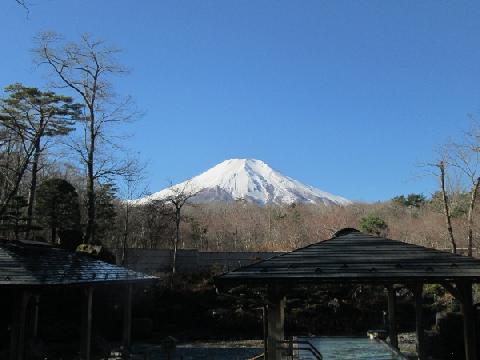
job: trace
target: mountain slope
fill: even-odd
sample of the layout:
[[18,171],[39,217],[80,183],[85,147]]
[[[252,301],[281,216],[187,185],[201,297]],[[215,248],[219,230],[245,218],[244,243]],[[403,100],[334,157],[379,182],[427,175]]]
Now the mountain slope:
[[231,159],[226,160],[203,173],[191,179],[138,200],[137,203],[143,203],[152,200],[160,200],[172,195],[176,191],[194,192],[198,194],[193,198],[194,202],[232,201],[242,199],[262,205],[269,204],[314,203],[345,205],[351,202],[342,197],[331,194],[301,183],[274,170],[262,161],[254,159]]

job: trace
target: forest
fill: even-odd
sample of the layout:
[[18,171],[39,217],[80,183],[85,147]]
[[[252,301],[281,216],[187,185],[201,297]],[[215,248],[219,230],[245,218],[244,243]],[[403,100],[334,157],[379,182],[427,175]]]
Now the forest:
[[[180,247],[214,251],[220,250],[235,251],[285,251],[330,238],[335,231],[347,227],[354,227],[363,231],[424,246],[451,251],[452,247],[445,221],[444,207],[441,192],[436,192],[429,199],[420,194],[401,195],[391,200],[372,204],[356,203],[346,206],[334,206],[295,204],[282,206],[274,205],[260,206],[242,201],[231,203],[187,204],[182,215]],[[170,248],[175,237],[175,225],[169,214],[163,211],[164,203],[153,203],[131,208],[127,241],[129,247],[154,248]],[[449,200],[454,238],[457,244],[457,250],[467,253],[468,247],[468,220],[469,192],[449,193]],[[121,234],[122,226],[125,222],[125,207],[119,203],[117,208],[117,234]],[[473,251],[476,256],[478,227],[477,222],[473,223]],[[122,237],[111,234],[113,238],[118,239]]]

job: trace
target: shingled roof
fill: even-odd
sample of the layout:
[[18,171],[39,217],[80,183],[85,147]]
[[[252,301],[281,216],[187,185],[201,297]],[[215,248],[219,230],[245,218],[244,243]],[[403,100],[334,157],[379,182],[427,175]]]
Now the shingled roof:
[[121,282],[132,282],[152,280],[156,277],[134,271],[102,261],[93,258],[87,255],[33,242],[11,241],[0,241],[0,285],[24,286],[47,285],[63,285],[86,284]]
[[466,279],[476,282],[480,282],[480,260],[386,238],[362,233],[354,229],[343,229],[335,234],[331,239],[323,241],[243,267],[219,276],[215,281],[219,284],[236,284],[252,282],[258,283],[341,282],[374,282],[385,283],[398,281],[403,282],[414,281],[437,282]]

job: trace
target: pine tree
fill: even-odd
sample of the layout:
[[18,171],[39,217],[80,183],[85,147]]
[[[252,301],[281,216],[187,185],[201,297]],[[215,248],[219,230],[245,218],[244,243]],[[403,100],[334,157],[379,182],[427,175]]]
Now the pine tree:
[[106,183],[96,187],[96,205],[96,225],[95,232],[97,236],[96,241],[98,243],[107,236],[108,232],[112,230],[115,219],[117,214],[115,208],[114,204],[115,196],[117,190],[113,184]]
[[32,223],[34,202],[37,183],[37,176],[41,154],[45,149],[44,138],[66,135],[74,130],[75,120],[80,118],[81,105],[74,103],[72,97],[60,95],[49,91],[45,92],[33,87],[28,87],[18,83],[5,87],[7,97],[1,101],[1,109],[0,120],[6,128],[18,134],[24,143],[28,141],[31,155],[28,160],[31,164],[31,177],[27,210],[27,223],[26,234],[28,238]]
[[80,224],[80,212],[78,195],[76,189],[67,181],[62,179],[55,178],[44,181],[38,188],[37,192],[36,211],[38,222],[50,228],[51,234],[51,242],[56,243],[58,230],[74,230],[79,228]]
[[1,221],[0,229],[10,234],[13,233],[14,240],[19,240],[19,236],[21,232],[25,232],[26,228],[26,221],[25,208],[27,207],[28,203],[24,196],[14,196],[9,203],[5,211],[0,217],[0,223]]
[[386,222],[381,218],[377,216],[373,215],[369,215],[360,219],[360,229],[364,232],[376,235],[376,236],[385,235],[388,230],[388,226]]

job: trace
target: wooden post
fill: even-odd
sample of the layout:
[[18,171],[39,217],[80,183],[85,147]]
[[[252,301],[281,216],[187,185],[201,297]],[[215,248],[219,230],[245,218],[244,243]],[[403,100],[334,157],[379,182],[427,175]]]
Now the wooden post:
[[39,307],[40,297],[39,295],[35,295],[34,300],[34,312],[33,331],[33,337],[36,338],[38,337],[39,316]]
[[269,304],[267,310],[267,356],[266,360],[281,360],[282,353],[280,341],[284,341],[284,317],[285,297],[276,291],[269,294]]
[[10,345],[10,352],[9,356],[10,360],[23,360],[24,356],[25,338],[26,314],[30,295],[25,289],[20,291],[16,293],[20,298],[17,303],[14,295],[14,310],[12,314],[11,334]]
[[416,325],[416,348],[418,359],[423,360],[425,356],[424,351],[424,338],[423,315],[423,285],[424,284],[420,283],[415,285],[414,291],[415,303]]
[[126,347],[130,347],[131,343],[132,318],[132,301],[133,285],[128,283],[124,296],[123,319],[123,345]]
[[267,305],[263,305],[262,311],[263,329],[264,350],[264,359],[268,359],[268,349],[267,345],[268,331],[268,317],[267,319],[268,310]]
[[23,360],[25,351],[25,335],[26,319],[26,315],[28,304],[30,298],[30,294],[28,294],[24,289],[22,292],[20,315],[19,333],[18,344],[18,355],[17,359],[19,360]]
[[389,331],[390,345],[396,349],[398,349],[398,336],[397,332],[396,311],[396,292],[393,286],[389,285],[387,288],[388,304],[388,309]]
[[20,315],[20,308],[19,304],[17,300],[17,296],[21,296],[21,292],[14,290],[12,298],[12,312],[10,328],[10,336],[9,359],[12,360],[16,360],[17,357],[18,331]]
[[83,303],[82,314],[82,341],[80,354],[82,360],[91,360],[91,351],[92,329],[93,291],[93,287],[88,285],[85,289],[85,298]]
[[472,290],[472,285],[471,281],[466,281],[457,283],[457,288],[461,294],[460,298],[462,314],[463,315],[464,333],[465,359],[468,360],[477,360],[476,336],[475,321],[476,314],[473,307]]

